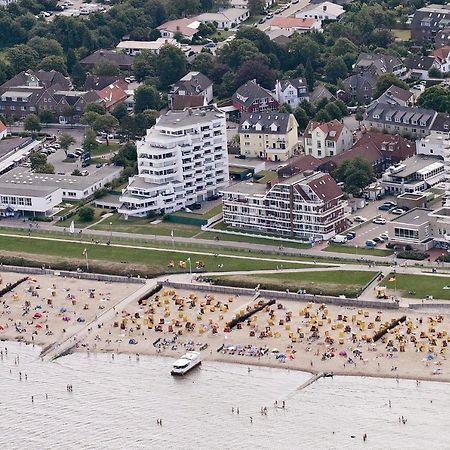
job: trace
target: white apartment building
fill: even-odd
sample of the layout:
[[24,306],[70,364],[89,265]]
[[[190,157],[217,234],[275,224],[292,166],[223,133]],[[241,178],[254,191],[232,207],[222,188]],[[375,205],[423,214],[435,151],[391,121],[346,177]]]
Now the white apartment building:
[[301,173],[292,177],[265,184],[244,182],[230,186],[222,190],[223,196],[223,217],[226,224],[235,228],[290,238],[309,239],[310,241],[327,240],[346,229],[345,203],[342,199],[342,191],[330,175],[318,172],[307,175]]
[[203,201],[209,196],[228,185],[229,176],[225,113],[213,106],[181,111],[170,111],[159,119],[142,140],[137,142],[138,164],[138,175],[130,178],[129,183],[120,198],[122,204],[118,211],[126,217],[131,216],[142,217],[149,214],[168,213],[180,210],[196,202]]
[[143,51],[149,51],[153,53],[158,54],[163,46],[167,45],[171,45],[180,48],[182,47],[179,42],[172,38],[159,38],[154,41],[134,41],[130,40],[121,42],[115,47],[119,50],[123,51],[130,56],[135,56],[139,54]]
[[327,1],[321,3],[309,5],[304,8],[299,12],[296,15],[297,18],[312,18],[322,20],[337,20],[345,12],[344,8],[340,5]]

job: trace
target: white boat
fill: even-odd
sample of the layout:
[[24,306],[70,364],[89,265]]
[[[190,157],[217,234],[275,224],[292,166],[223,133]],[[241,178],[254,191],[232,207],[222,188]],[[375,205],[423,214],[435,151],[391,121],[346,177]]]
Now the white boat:
[[180,358],[174,362],[172,370],[170,375],[184,375],[195,367],[201,364],[201,356],[200,352],[192,351],[188,352]]

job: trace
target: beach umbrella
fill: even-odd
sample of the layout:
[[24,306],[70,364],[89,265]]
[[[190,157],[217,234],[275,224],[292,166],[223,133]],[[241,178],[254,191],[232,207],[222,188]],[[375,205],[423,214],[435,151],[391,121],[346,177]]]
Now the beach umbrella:
[[64,316],[62,320],[67,322],[71,320],[70,319],[68,316]]
[[345,351],[343,351],[339,352],[340,357],[341,356],[345,356],[343,357],[347,356],[347,353]]
[[43,327],[42,324],[38,323],[35,325],[35,328],[41,329]]
[[273,353],[279,353],[279,349],[275,348],[274,348],[270,351]]
[[40,313],[35,313],[33,317],[33,318],[37,319],[35,318],[41,318],[42,316],[42,314]]

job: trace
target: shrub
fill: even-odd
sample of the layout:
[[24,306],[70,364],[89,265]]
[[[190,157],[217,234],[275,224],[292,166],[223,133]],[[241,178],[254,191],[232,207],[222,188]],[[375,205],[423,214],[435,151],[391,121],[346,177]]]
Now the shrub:
[[429,254],[425,252],[418,251],[412,250],[404,250],[406,251],[399,252],[397,255],[398,258],[402,259],[423,260],[429,257]]

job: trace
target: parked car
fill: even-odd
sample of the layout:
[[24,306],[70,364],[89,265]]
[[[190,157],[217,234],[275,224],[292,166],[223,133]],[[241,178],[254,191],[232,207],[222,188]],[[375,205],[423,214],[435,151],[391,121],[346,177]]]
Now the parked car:
[[389,236],[387,232],[382,233],[380,234],[380,238],[384,238],[382,239],[387,240],[389,239]]
[[394,207],[390,204],[386,203],[383,204],[378,207],[378,210],[387,211],[388,211]]
[[189,205],[186,207],[192,210],[196,210],[201,209],[201,204],[199,203],[196,203]]
[[391,213],[396,215],[400,215],[405,213],[406,211],[404,209],[400,208],[396,208],[392,210]]
[[346,234],[347,240],[351,240],[355,238],[356,237],[356,233],[354,232],[349,232]]
[[355,216],[354,218],[354,222],[360,223],[368,221],[367,220],[367,219],[361,216]]
[[217,44],[213,42],[211,42],[206,44],[205,43],[204,48],[216,48],[217,46]]
[[212,201],[220,199],[222,197],[218,194],[214,194],[210,196],[207,199],[207,201]]
[[333,237],[332,236],[331,240],[333,243],[337,243],[342,244],[347,242],[347,237],[343,235],[337,235]]
[[367,247],[372,248],[376,247],[377,243],[376,241],[372,240],[367,240],[365,244],[366,246]]
[[82,176],[86,176],[90,174],[89,173],[88,170],[83,170],[81,173]]
[[386,219],[379,217],[372,220],[374,221],[371,221],[375,224],[385,225],[386,223]]

